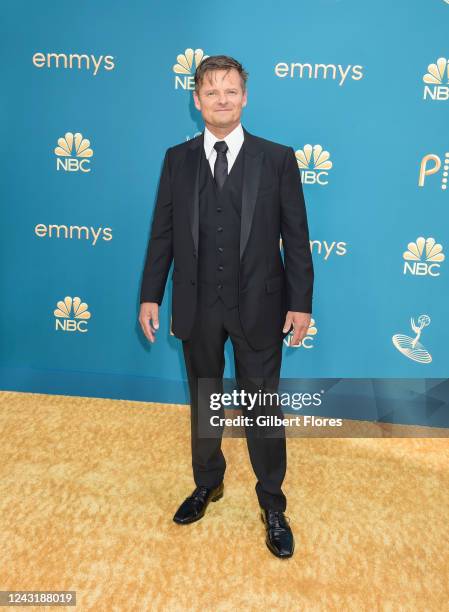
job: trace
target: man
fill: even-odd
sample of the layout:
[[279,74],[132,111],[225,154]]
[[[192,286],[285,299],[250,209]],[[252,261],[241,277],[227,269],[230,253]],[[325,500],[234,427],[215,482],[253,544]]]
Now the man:
[[[299,171],[293,149],[250,134],[241,124],[241,113],[247,102],[246,82],[248,75],[239,62],[227,56],[209,56],[199,64],[195,73],[194,103],[205,121],[204,133],[191,140],[171,147],[166,151],[151,230],[141,288],[139,321],[146,337],[153,343],[159,324],[158,309],[162,301],[169,269],[173,259],[172,331],[182,342],[191,400],[191,445],[193,473],[196,489],[181,505],[172,519],[179,524],[188,524],[202,518],[210,501],[216,501],[223,496],[223,480],[226,464],[221,448],[221,428],[215,436],[205,435],[200,428],[206,419],[200,396],[206,390],[221,391],[224,366],[224,344],[229,336],[233,345],[236,375],[242,389],[260,389],[277,388],[281,364],[283,340],[293,327],[292,345],[305,338],[310,321],[314,274],[309,241],[308,225]],[[251,463],[257,478],[256,491],[266,532],[266,543],[271,552],[281,558],[291,557],[294,550],[294,537],[285,515],[286,499],[281,487],[286,472],[286,444],[284,427],[272,428],[268,434],[260,427],[244,426]],[[272,414],[282,415],[280,408],[275,405]],[[280,236],[283,244],[284,262],[280,252]],[[260,415],[267,408],[257,404]]]

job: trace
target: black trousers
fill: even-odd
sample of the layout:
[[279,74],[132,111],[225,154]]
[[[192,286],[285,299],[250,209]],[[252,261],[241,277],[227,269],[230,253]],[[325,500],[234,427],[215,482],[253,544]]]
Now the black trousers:
[[[224,345],[229,336],[233,346],[236,378],[238,389],[244,389],[249,393],[260,391],[276,392],[279,381],[282,356],[282,339],[271,347],[256,351],[248,345],[242,330],[237,306],[228,309],[219,297],[212,305],[200,285],[195,322],[189,339],[183,341],[183,351],[189,385],[191,408],[191,444],[193,475],[196,486],[216,487],[223,479],[227,464],[221,448],[221,436],[223,429],[215,428],[214,437],[204,435],[200,419],[209,417],[213,414],[224,416],[223,407],[214,414],[202,399],[204,391],[222,393],[225,362]],[[286,511],[286,499],[281,487],[286,471],[286,443],[284,426],[260,426],[244,425],[250,460],[257,479],[255,488],[260,507]],[[257,415],[271,415],[283,418],[282,410],[277,402],[267,406],[265,402],[259,402],[252,409],[242,406],[242,415],[251,416],[254,422]]]

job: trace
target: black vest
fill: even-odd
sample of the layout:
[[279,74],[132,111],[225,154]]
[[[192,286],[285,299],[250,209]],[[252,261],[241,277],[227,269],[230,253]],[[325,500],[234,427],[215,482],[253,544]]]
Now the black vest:
[[198,277],[201,294],[210,306],[218,299],[221,299],[228,309],[238,304],[238,282],[240,259],[239,251],[240,247],[240,228],[244,154],[244,143],[243,143],[221,190],[216,186],[210,166],[202,146],[199,182],[199,232]]

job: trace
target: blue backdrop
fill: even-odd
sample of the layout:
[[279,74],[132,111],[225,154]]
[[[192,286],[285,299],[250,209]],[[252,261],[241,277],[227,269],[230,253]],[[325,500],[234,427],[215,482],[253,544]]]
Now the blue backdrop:
[[[449,244],[448,40],[449,4],[443,0],[418,1],[288,0],[198,5],[175,1],[165,4],[140,0],[130,3],[110,0],[32,3],[22,0],[4,0],[1,11],[2,83],[1,91],[2,169],[1,382],[4,389],[174,402],[189,402],[180,340],[169,334],[171,285],[167,283],[156,344],[149,345],[137,322],[139,288],[161,164],[166,148],[197,135],[203,128],[202,117],[192,104],[193,72],[202,55],[229,54],[240,60],[249,73],[247,104],[241,122],[252,133],[294,147],[303,182],[315,272],[312,326],[302,347],[284,346],[282,377],[304,379],[446,379],[449,367],[448,285],[445,252]],[[227,343],[225,376],[233,376],[232,347]],[[360,408],[356,418],[373,418]]]

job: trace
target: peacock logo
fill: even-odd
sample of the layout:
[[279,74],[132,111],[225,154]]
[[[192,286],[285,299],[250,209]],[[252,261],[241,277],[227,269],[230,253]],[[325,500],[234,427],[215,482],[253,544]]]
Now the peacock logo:
[[311,184],[328,185],[328,171],[332,168],[333,164],[330,158],[330,153],[324,149],[320,144],[315,145],[307,144],[302,149],[295,150],[295,155],[299,169],[301,173],[301,179],[303,184]]
[[427,71],[423,77],[423,81],[425,84],[423,98],[424,100],[428,99],[440,101],[445,101],[449,99],[449,60],[443,57],[439,57],[436,62],[428,65]]
[[67,172],[90,172],[90,160],[93,156],[93,151],[90,146],[91,142],[80,133],[67,132],[64,136],[58,139],[58,146],[53,150],[57,157],[57,162],[56,167],[58,171],[63,170]]
[[433,237],[426,238],[422,237],[418,237],[415,242],[410,242],[406,251],[403,252],[404,266],[403,273],[419,276],[423,276],[427,275],[435,277],[440,275],[440,263],[444,261],[445,257],[442,245],[437,243]]
[[87,332],[87,321],[91,318],[91,314],[88,309],[88,304],[84,302],[78,297],[73,297],[67,296],[62,300],[57,302],[57,307],[54,311],[55,321],[55,329],[62,331],[73,332],[78,331],[83,333]]
[[194,89],[194,73],[201,62],[209,56],[205,54],[203,50],[199,48],[195,49],[187,48],[185,51],[177,56],[177,63],[173,65],[173,71],[175,74],[175,89],[192,90]]

